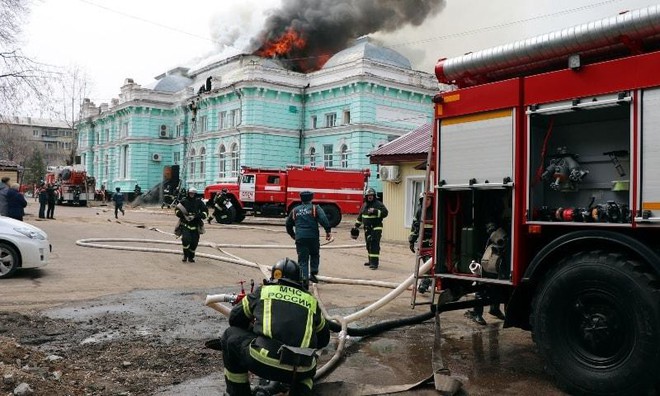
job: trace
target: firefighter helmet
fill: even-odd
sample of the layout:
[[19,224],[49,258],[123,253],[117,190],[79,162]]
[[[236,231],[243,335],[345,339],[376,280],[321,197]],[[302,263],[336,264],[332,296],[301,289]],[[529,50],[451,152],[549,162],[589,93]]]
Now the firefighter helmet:
[[287,281],[299,284],[302,278],[301,274],[301,270],[297,262],[287,257],[280,260],[272,267],[271,274],[271,282]]
[[228,193],[228,189],[226,188],[222,188],[221,193],[226,194]]
[[300,193],[300,198],[302,202],[308,202],[312,201],[314,195],[313,192],[309,191],[303,191],[301,192]]
[[194,187],[192,187],[188,189],[188,194],[197,194],[197,189]]
[[370,188],[367,189],[365,193],[365,196],[367,196],[371,195],[376,196],[376,193],[375,189],[370,187]]

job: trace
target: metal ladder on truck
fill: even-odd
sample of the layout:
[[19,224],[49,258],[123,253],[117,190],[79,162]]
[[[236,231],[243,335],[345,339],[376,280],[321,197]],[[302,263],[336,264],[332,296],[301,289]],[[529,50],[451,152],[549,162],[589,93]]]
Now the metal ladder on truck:
[[[411,308],[421,305],[432,305],[436,296],[435,262],[428,271],[423,274],[419,274],[419,269],[425,263],[424,258],[432,257],[435,247],[433,243],[429,246],[424,246],[424,237],[426,229],[431,228],[431,235],[436,235],[435,224],[436,226],[437,209],[434,201],[436,197],[434,184],[436,165],[433,161],[433,154],[436,149],[436,133],[432,130],[432,134],[431,145],[427,154],[426,167],[426,171],[424,187],[424,195],[421,204],[421,212],[419,230],[419,234],[416,243],[415,263],[413,272],[414,276],[414,281],[411,300]],[[431,279],[431,298],[423,301],[417,301],[418,289],[421,279]],[[427,218],[427,204],[430,199],[433,204],[433,211],[434,216]],[[431,242],[434,242],[432,237]]]

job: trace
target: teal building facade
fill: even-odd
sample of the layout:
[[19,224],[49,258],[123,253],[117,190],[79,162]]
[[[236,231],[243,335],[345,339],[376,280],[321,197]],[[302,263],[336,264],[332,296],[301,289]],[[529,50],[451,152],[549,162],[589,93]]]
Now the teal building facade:
[[82,117],[78,125],[78,152],[83,166],[97,179],[97,186],[104,185],[111,191],[116,187],[128,192],[137,184],[148,189],[162,182],[165,169],[178,164],[183,187],[195,187],[200,191],[210,184],[236,181],[242,166],[282,168],[290,164],[298,164],[339,168],[371,168],[370,186],[382,191],[376,166],[369,163],[368,154],[382,145],[433,119],[432,97],[438,92],[438,85],[434,75],[412,69],[409,60],[393,50],[382,47],[364,37],[348,48],[332,56],[319,71],[308,73],[292,72],[281,61],[250,55],[239,55],[193,69],[176,68],[157,77],[155,82],[144,87],[127,78],[118,98],[98,107],[87,99],[83,104]]

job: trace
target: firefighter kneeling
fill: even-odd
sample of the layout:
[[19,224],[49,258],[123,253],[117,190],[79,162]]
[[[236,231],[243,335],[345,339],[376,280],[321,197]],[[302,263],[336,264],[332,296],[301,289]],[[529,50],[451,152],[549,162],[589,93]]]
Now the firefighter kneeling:
[[230,326],[224,333],[222,338],[223,358],[227,393],[232,396],[251,396],[248,371],[262,378],[285,383],[291,383],[290,395],[312,395],[313,379],[316,372],[316,358],[312,357],[308,363],[297,367],[282,362],[282,346],[319,349],[328,345],[330,336],[329,327],[314,296],[308,293],[301,284],[301,269],[295,261],[288,258],[279,261],[273,266],[270,281],[246,296],[232,310],[229,317]]

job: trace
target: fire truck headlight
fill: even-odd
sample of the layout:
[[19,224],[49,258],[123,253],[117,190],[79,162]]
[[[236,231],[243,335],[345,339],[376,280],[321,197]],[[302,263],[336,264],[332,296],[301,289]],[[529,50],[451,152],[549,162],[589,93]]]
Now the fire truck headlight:
[[18,227],[14,228],[15,231],[24,235],[31,239],[44,240],[46,239],[46,236],[41,233],[38,232],[29,228],[23,227]]

